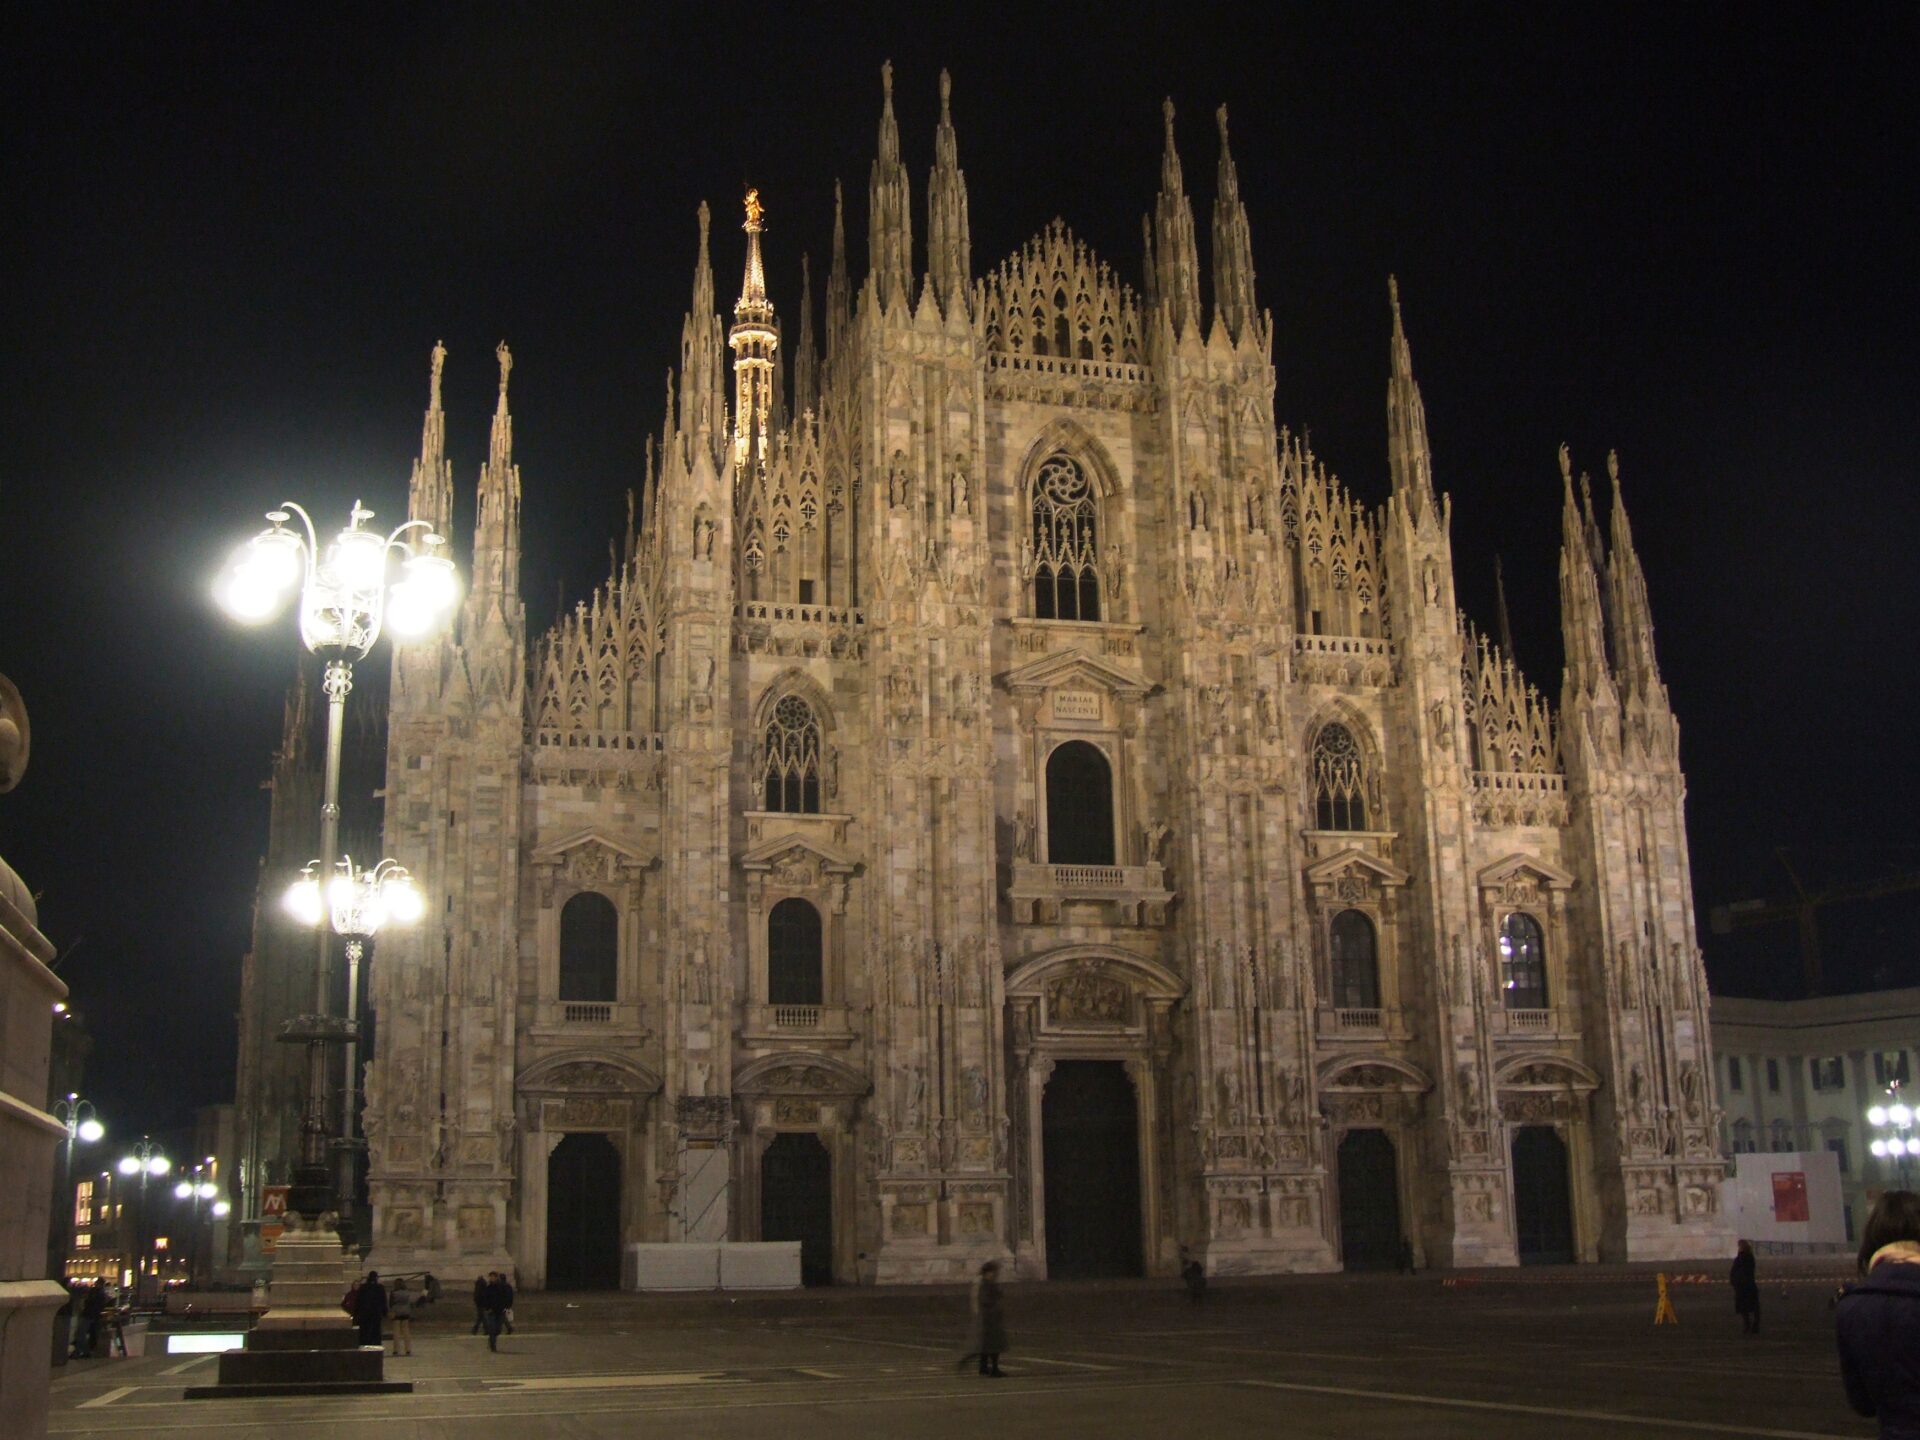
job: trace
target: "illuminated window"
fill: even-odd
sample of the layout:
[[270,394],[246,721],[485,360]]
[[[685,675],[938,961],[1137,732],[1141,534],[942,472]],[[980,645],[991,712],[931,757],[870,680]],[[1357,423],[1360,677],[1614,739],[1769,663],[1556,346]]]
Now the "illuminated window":
[[1330,927],[1330,967],[1334,1006],[1343,1009],[1377,1009],[1380,1005],[1375,931],[1371,921],[1361,911],[1348,909],[1335,916]]
[[91,1233],[81,1232],[74,1236],[74,1248],[81,1250],[91,1249]]
[[74,1221],[75,1226],[83,1228],[92,1224],[92,1207],[93,1181],[81,1181],[76,1187],[76,1195]]
[[1506,1009],[1543,1009],[1548,1007],[1543,937],[1539,924],[1530,916],[1520,911],[1505,916],[1499,940],[1504,1002]]

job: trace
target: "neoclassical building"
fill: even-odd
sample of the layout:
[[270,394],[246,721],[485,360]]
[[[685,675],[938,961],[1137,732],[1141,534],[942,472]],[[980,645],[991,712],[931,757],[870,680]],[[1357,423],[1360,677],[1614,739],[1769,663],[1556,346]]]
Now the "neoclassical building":
[[[839,199],[823,316],[804,287],[796,326],[782,325],[764,281],[762,209],[749,195],[731,323],[719,313],[705,206],[679,360],[642,490],[606,582],[543,635],[527,635],[520,589],[521,479],[513,458],[505,346],[461,619],[452,637],[397,653],[389,706],[384,848],[426,884],[431,923],[380,943],[370,982],[378,1035],[365,1083],[374,1265],[458,1277],[508,1267],[535,1288],[612,1283],[626,1243],[798,1238],[809,1280],[953,1280],[991,1256],[1026,1276],[1171,1272],[1184,1244],[1220,1274],[1390,1263],[1404,1237],[1429,1265],[1695,1256],[1720,1248],[1718,1108],[1689,883],[1677,738],[1618,478],[1599,508],[1562,451],[1564,683],[1554,705],[1455,607],[1449,498],[1435,491],[1423,408],[1395,295],[1386,411],[1391,495],[1361,503],[1276,415],[1271,323],[1256,303],[1251,240],[1221,112],[1208,304],[1170,107],[1142,286],[1134,289],[1056,220],[984,274],[973,261],[945,76],[921,246],[888,84],[868,193],[868,273],[849,273]],[[409,512],[445,530],[453,502],[437,352]]]

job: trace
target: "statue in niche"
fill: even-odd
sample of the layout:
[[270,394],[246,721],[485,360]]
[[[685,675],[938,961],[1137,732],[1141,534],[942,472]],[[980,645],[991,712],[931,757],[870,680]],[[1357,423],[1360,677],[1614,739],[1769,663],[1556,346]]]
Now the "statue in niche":
[[968,1124],[976,1128],[984,1123],[989,1095],[989,1084],[984,1070],[978,1066],[967,1066],[962,1073],[963,1103]]
[[1236,1125],[1241,1121],[1237,1081],[1232,1072],[1223,1070],[1216,1079],[1217,1111],[1225,1124]]
[[715,526],[711,518],[704,511],[696,515],[694,526],[693,555],[695,559],[712,560]]
[[1460,1065],[1458,1074],[1460,1098],[1460,1112],[1462,1125],[1470,1129],[1479,1129],[1484,1117],[1481,1100],[1478,1069],[1473,1063]]
[[1636,1063],[1631,1066],[1628,1082],[1629,1115],[1637,1123],[1644,1124],[1648,1117],[1648,1085],[1646,1073],[1640,1064]]
[[1257,696],[1257,706],[1258,720],[1263,736],[1270,741],[1277,739],[1279,731],[1278,721],[1274,697],[1271,688],[1263,686],[1259,690]]
[[[834,745],[828,745],[825,760],[825,793],[830,799],[838,796],[839,787],[840,757],[838,747]],[[757,775],[761,772],[756,768],[751,774]]]
[[904,1078],[902,1114],[903,1129],[915,1132],[923,1127],[926,1083],[926,1069],[917,1063],[908,1069]]
[[1297,1067],[1282,1067],[1279,1073],[1277,1086],[1281,1118],[1288,1123],[1297,1123],[1303,1114],[1305,1097],[1304,1081]]
[[896,449],[887,473],[887,481],[889,505],[896,508],[903,506],[908,502],[909,488],[909,479],[905,453]]
[[1696,1123],[1700,1121],[1704,1112],[1701,1075],[1697,1066],[1689,1060],[1681,1066],[1679,1081],[1683,1105],[1683,1113],[1688,1121]]
[[1423,566],[1423,580],[1426,603],[1430,605],[1438,605],[1440,601],[1440,584],[1437,566],[1432,559],[1428,559]]
[[957,451],[953,457],[949,478],[949,508],[955,514],[970,514],[971,504],[969,477],[966,456]]
[[1015,812],[1014,823],[1013,853],[1016,860],[1031,862],[1034,858],[1036,839],[1036,826],[1031,812],[1023,807]]

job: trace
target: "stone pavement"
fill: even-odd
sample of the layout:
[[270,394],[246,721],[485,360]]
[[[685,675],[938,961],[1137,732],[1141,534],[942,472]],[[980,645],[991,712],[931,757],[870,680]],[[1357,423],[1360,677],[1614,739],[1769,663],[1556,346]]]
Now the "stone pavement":
[[966,1327],[964,1296],[954,1291],[826,1291],[791,1296],[526,1296],[497,1355],[469,1333],[470,1307],[451,1296],[416,1325],[415,1356],[391,1359],[388,1374],[417,1381],[412,1396],[185,1402],[180,1391],[215,1368],[212,1358],[174,1356],[69,1365],[55,1382],[51,1434],[267,1436],[288,1440],[406,1436],[433,1440],[674,1434],[678,1437],[972,1436],[989,1429],[1001,1440],[1046,1436],[1531,1437],[1862,1437],[1875,1429],[1846,1410],[1837,1375],[1828,1282],[1809,1274],[1764,1284],[1765,1333],[1742,1336],[1724,1284],[1674,1287],[1682,1324],[1654,1330],[1651,1275],[1568,1270],[1501,1273],[1447,1286],[1441,1277],[1317,1277],[1218,1285],[1199,1307],[1162,1282],[1007,1287],[1012,1347],[999,1382],[955,1370]]

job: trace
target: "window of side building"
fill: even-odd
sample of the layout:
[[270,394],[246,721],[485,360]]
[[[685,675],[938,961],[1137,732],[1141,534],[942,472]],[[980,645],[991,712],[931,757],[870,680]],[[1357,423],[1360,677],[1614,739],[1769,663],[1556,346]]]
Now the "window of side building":
[[1727,1077],[1728,1087],[1731,1092],[1740,1093],[1744,1091],[1744,1080],[1742,1063],[1739,1057],[1730,1055],[1727,1059]]
[[1780,1068],[1776,1058],[1768,1058],[1766,1063],[1767,1086],[1769,1093],[1777,1094],[1780,1089]]

